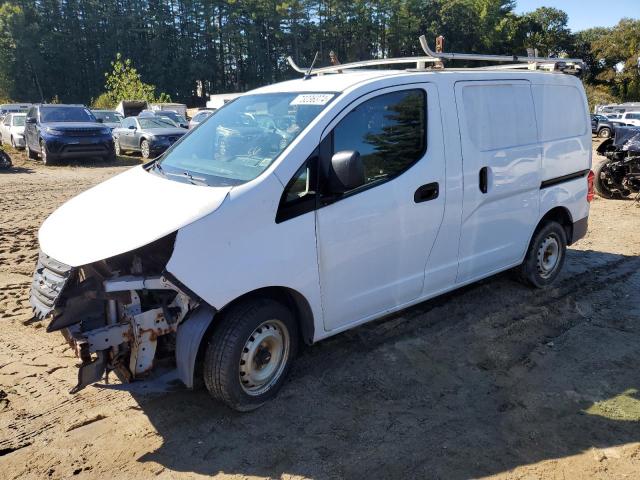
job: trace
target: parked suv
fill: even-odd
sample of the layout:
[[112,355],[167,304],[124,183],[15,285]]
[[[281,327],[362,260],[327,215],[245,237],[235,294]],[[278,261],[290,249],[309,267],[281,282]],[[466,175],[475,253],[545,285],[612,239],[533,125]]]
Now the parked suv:
[[615,122],[603,115],[591,115],[591,124],[592,134],[596,135],[602,138],[609,138],[613,133],[615,125]]
[[581,82],[572,76],[522,70],[345,71],[266,86],[238,97],[171,147],[161,158],[122,173],[68,201],[46,220],[39,231],[40,253],[30,300],[38,317],[51,317],[47,331],[62,331],[82,361],[74,392],[104,377],[105,370],[114,370],[123,381],[144,378],[163,356],[175,360],[179,378],[190,388],[198,371],[212,396],[239,410],[252,410],[274,396],[283,383],[301,342],[310,344],[508,269],[515,269],[526,284],[541,289],[554,283],[563,268],[567,246],[585,236],[593,187],[587,101]]
[[115,158],[111,129],[97,121],[96,117],[84,105],[37,104],[31,107],[27,113],[25,128],[25,140],[28,157],[34,159],[40,156],[44,164],[51,164],[57,161],[74,158],[80,158],[99,157],[106,160]]

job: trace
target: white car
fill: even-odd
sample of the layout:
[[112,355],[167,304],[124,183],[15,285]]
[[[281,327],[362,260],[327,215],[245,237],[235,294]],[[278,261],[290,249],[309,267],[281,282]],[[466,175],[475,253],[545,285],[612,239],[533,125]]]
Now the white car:
[[1,143],[9,144],[14,148],[21,149],[25,148],[24,132],[25,126],[26,113],[8,113],[0,124],[0,139]]
[[617,120],[629,126],[640,126],[640,111],[635,111],[637,112],[627,112],[623,113],[621,117]]
[[102,378],[106,369],[114,369],[123,380],[143,378],[162,354],[174,357],[180,378],[188,388],[194,385],[194,371],[201,371],[210,394],[237,410],[251,410],[277,394],[301,342],[310,344],[513,267],[530,286],[545,287],[556,281],[565,261],[567,247],[585,235],[593,189],[591,134],[586,97],[581,82],[573,76],[524,70],[459,69],[356,71],[340,64],[340,72],[274,84],[244,94],[180,139],[159,160],[132,168],[65,203],[46,220],[39,231],[40,254],[30,300],[39,317],[51,316],[48,331],[62,330],[82,361],[76,391]]

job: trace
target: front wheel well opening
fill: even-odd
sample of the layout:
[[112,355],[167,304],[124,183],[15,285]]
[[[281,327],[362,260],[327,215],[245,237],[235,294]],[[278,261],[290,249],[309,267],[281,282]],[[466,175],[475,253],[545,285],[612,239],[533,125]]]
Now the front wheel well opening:
[[573,222],[572,217],[568,209],[564,207],[555,207],[546,213],[539,222],[532,237],[542,228],[551,221],[554,221],[558,223],[564,228],[567,241],[567,245],[571,245],[573,233]]
[[202,338],[198,350],[195,366],[194,378],[202,378],[202,367],[205,353],[209,338],[214,332],[219,322],[219,318],[224,315],[232,307],[246,301],[259,298],[268,298],[279,302],[290,309],[298,323],[300,334],[300,340],[309,345],[313,344],[314,332],[314,322],[312,310],[308,302],[304,296],[295,290],[285,287],[265,287],[247,293],[235,299],[228,303],[217,312]]

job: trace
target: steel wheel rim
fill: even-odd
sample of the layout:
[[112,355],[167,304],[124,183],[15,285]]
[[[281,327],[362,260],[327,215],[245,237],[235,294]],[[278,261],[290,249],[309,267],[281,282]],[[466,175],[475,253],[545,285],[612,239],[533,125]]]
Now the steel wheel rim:
[[280,378],[287,364],[290,350],[290,338],[288,330],[281,320],[271,319],[262,323],[254,330],[245,343],[241,354],[239,368],[239,379],[242,389],[251,396],[258,396],[269,390]]
[[561,256],[560,243],[555,235],[548,235],[542,242],[538,250],[537,257],[537,263],[538,271],[543,279],[551,276],[558,266]]

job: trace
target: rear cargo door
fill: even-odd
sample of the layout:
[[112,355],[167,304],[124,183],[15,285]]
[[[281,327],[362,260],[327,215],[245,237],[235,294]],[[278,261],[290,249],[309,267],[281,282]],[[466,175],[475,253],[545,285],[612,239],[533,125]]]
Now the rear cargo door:
[[473,81],[456,83],[455,92],[463,160],[464,193],[457,282],[464,282],[481,277],[519,262],[525,252],[533,226],[538,219],[541,158],[532,92],[529,81]]

